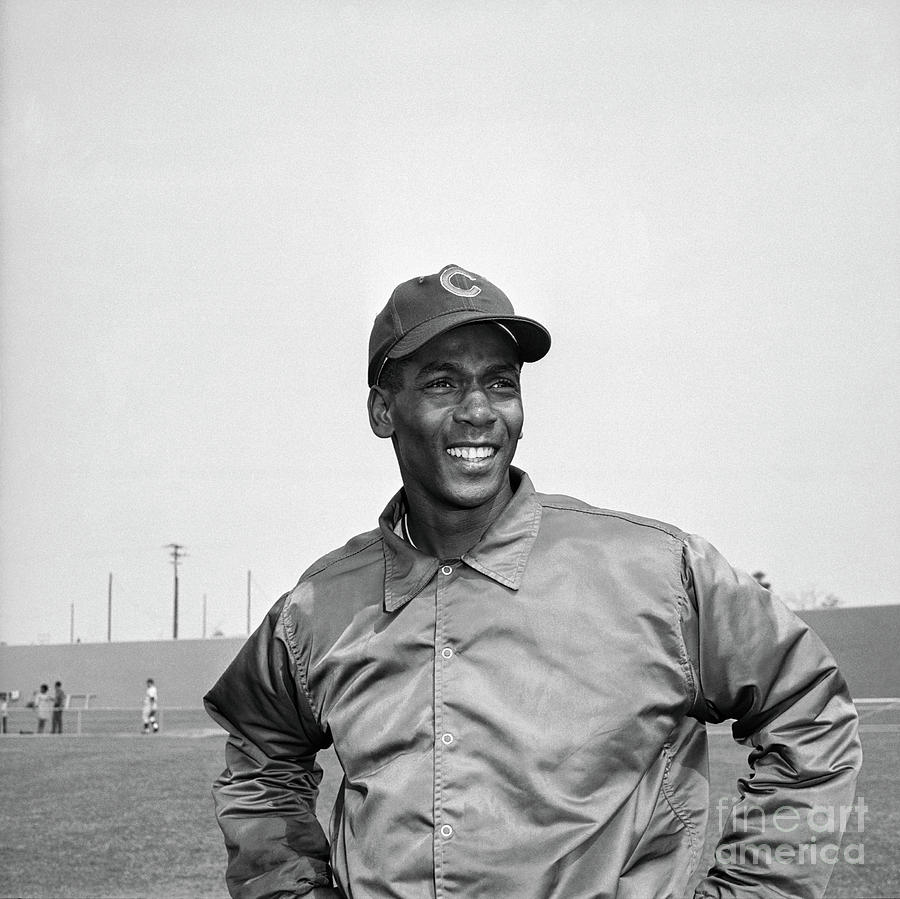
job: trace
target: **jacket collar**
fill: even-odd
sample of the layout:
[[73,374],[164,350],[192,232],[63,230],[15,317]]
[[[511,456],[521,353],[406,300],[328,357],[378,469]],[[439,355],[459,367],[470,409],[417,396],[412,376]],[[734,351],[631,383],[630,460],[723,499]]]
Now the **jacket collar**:
[[[515,590],[519,588],[528,558],[539,529],[542,510],[531,481],[525,472],[511,466],[510,475],[514,492],[508,504],[475,546],[461,557],[464,563],[506,587]],[[384,607],[389,613],[398,610],[421,592],[434,576],[441,564],[440,560],[413,547],[395,533],[394,528],[406,509],[405,495],[401,489],[392,499],[379,519],[385,562]]]

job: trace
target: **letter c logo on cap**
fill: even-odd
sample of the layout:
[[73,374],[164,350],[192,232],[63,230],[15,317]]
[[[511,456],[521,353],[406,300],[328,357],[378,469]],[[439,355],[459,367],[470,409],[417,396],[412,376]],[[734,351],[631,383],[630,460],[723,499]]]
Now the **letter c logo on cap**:
[[481,288],[475,284],[465,289],[455,286],[451,280],[454,276],[459,275],[471,281],[475,281],[476,277],[457,266],[451,266],[443,271],[440,276],[440,283],[444,289],[453,294],[462,297],[474,297],[481,293]]

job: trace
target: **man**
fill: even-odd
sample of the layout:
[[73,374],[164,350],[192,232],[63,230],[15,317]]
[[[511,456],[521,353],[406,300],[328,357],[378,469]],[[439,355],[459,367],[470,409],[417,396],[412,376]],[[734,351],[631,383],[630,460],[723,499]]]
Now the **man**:
[[52,734],[62,734],[63,730],[63,711],[65,707],[66,699],[66,695],[62,688],[61,681],[56,681],[54,685],[53,705],[51,731]]
[[50,718],[53,706],[53,697],[49,692],[49,688],[47,684],[41,684],[40,688],[33,701],[37,712],[37,734],[45,733],[47,722]]
[[[521,367],[549,350],[550,336],[538,322],[517,316],[504,293],[480,276],[449,265],[438,274],[401,283],[374,322],[369,351],[369,420],[375,435],[392,440],[403,484],[378,521],[379,526],[314,563],[273,609],[205,699],[210,713],[228,732],[226,768],[213,789],[229,855],[227,883],[233,897],[484,897],[488,899],[655,899],[682,894],[702,851],[708,804],[706,723],[735,718],[734,736],[750,749],[752,771],[721,841],[732,853],[702,881],[697,896],[815,896],[825,891],[828,864],[782,863],[787,854],[841,839],[807,819],[810,808],[849,806],[860,761],[856,716],[844,682],[819,639],[750,577],[734,571],[709,543],[660,522],[595,508],[576,499],[536,493],[527,475],[511,465],[522,430]],[[332,744],[344,773],[330,827],[330,846],[316,819],[317,753]]]
[[148,678],[146,682],[146,690],[144,696],[142,708],[142,719],[143,727],[142,732],[146,734],[151,732],[155,733],[159,732],[158,709],[158,695],[157,688],[152,678]]

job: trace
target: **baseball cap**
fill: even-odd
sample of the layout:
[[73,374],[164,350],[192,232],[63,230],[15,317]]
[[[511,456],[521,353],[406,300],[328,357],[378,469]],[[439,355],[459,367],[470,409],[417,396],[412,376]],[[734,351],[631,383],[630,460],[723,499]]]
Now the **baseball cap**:
[[375,318],[369,342],[368,382],[370,387],[376,384],[387,359],[398,359],[410,355],[436,336],[461,325],[479,322],[495,322],[502,325],[516,341],[522,362],[534,362],[543,357],[550,348],[551,338],[546,328],[535,320],[517,315],[508,297],[490,281],[451,263],[437,273],[412,279],[397,286],[385,306]]

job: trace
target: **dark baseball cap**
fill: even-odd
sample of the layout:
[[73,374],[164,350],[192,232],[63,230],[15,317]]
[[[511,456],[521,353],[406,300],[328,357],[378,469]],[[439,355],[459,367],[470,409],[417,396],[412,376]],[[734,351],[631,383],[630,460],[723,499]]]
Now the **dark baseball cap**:
[[436,274],[414,278],[397,286],[386,305],[376,317],[369,340],[368,384],[372,386],[376,384],[387,359],[399,359],[410,355],[436,336],[459,326],[477,322],[495,322],[502,325],[516,341],[522,362],[535,362],[547,354],[551,341],[548,330],[536,321],[517,315],[507,296],[491,282],[481,276],[451,263]]

